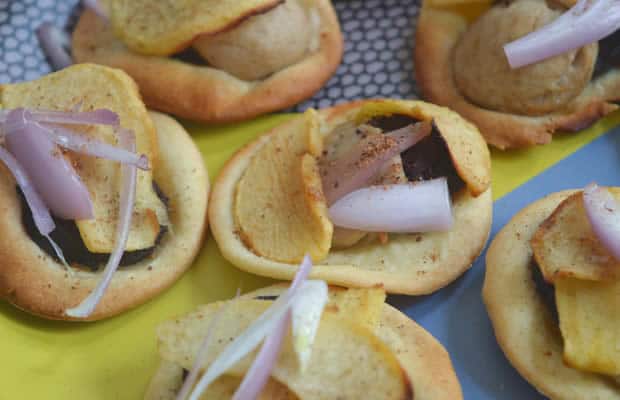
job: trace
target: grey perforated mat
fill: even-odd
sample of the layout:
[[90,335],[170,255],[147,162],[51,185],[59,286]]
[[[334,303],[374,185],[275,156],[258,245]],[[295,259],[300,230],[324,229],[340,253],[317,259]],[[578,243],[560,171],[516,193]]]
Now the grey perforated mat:
[[[373,97],[385,97],[408,98],[415,97],[416,90],[413,79],[413,65],[412,54],[414,23],[418,12],[418,0],[338,0],[334,2],[340,19],[345,41],[345,52],[342,64],[327,85],[311,99],[294,108],[300,110],[309,107],[325,107],[349,100]],[[44,21],[50,21],[60,27],[70,27],[79,11],[76,0],[59,1],[47,0],[0,0],[0,83],[15,82],[34,79],[51,71],[33,31]]]

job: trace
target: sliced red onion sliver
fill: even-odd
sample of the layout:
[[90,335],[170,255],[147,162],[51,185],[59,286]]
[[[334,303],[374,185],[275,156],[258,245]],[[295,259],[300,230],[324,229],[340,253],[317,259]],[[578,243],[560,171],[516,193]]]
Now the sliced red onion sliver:
[[24,168],[19,163],[4,147],[0,146],[0,159],[7,167],[14,177],[24,196],[32,215],[36,227],[40,234],[46,238],[52,247],[54,251],[62,263],[68,267],[68,265],[60,248],[49,235],[56,227],[48,208],[34,187]]
[[70,40],[68,34],[63,31],[52,24],[48,22],[43,22],[36,31],[37,36],[43,51],[47,57],[53,69],[58,70],[65,68],[73,64],[72,58],[67,50],[70,46]]
[[[431,133],[431,122],[425,121],[387,133],[382,136],[376,135],[364,139],[332,165],[330,165],[326,175],[322,177],[324,194],[329,205],[335,202],[346,194],[369,184],[373,177],[378,173],[382,166],[392,158],[411,147]],[[375,152],[364,160],[362,160],[368,148],[378,148],[382,149]],[[377,143],[377,141],[384,141],[384,143]]]
[[177,394],[176,400],[185,400],[197,379],[200,371],[202,367],[203,361],[206,357],[208,353],[208,349],[213,336],[214,329],[218,325],[221,318],[235,301],[239,298],[240,290],[238,289],[235,297],[232,301],[228,302],[218,311],[216,315],[209,324],[205,337],[197,354],[192,368],[185,379],[181,388]]
[[584,207],[594,233],[606,249],[612,254],[615,259],[620,261],[620,206],[612,194],[606,189],[593,183],[584,188],[583,195]]
[[53,142],[72,151],[123,163],[133,165],[143,170],[149,170],[149,163],[146,155],[141,155],[97,140],[92,138],[86,138],[70,130],[60,126],[54,125],[41,124],[42,128]]
[[[46,131],[50,139],[58,145],[73,151],[127,164],[131,164],[143,170],[149,170],[148,158],[144,155],[140,155],[112,145],[90,138],[85,138],[80,134],[57,124],[82,125],[107,125],[119,128],[119,117],[115,112],[105,109],[86,112],[40,111],[28,111],[30,120],[40,123],[39,127],[42,131]],[[5,122],[10,110],[0,110],[0,123]],[[0,130],[0,138],[4,134]]]
[[32,117],[29,112],[23,109],[15,109],[10,112],[4,125],[6,146],[23,167],[34,186],[46,205],[55,216],[65,219],[78,220],[89,219],[93,218],[93,207],[89,192],[73,168],[63,155],[61,151],[48,137],[40,125],[32,121]]
[[[74,318],[87,318],[92,314],[102,298],[112,279],[114,273],[117,269],[119,265],[128,239],[131,223],[135,200],[137,171],[136,167],[131,165],[123,165],[121,170],[122,172],[122,184],[120,194],[120,206],[116,240],[114,248],[111,254],[100,281],[94,291],[76,307],[66,310],[65,314]],[[119,129],[119,141],[121,145],[129,151],[136,152],[136,147],[135,138],[133,132],[125,129]]]
[[7,167],[14,177],[23,194],[32,213],[35,224],[39,232],[43,235],[49,235],[55,228],[55,224],[50,214],[49,210],[34,187],[24,168],[20,164],[18,160],[2,146],[0,146],[0,159]]
[[44,235],[52,247],[55,253],[60,260],[60,261],[65,267],[68,272],[72,275],[73,275],[73,271],[70,266],[67,262],[64,256],[64,254],[61,248],[54,241],[51,237],[50,235]]
[[276,326],[266,339],[260,351],[234,395],[232,400],[256,399],[263,390],[276,363],[283,341],[290,325],[293,333],[293,345],[298,357],[302,374],[310,360],[312,345],[317,332],[323,310],[328,300],[328,287],[324,281],[308,280],[300,287],[288,313],[278,321]]
[[[32,117],[36,122],[47,123],[78,125],[107,125],[119,127],[120,122],[118,115],[112,111],[105,109],[99,109],[92,111],[85,112],[73,111],[66,112],[64,111],[54,111],[50,110],[46,111],[38,110],[34,110],[30,111]],[[0,123],[5,123],[8,113],[12,110],[0,110]]]
[[523,37],[505,45],[504,50],[511,68],[517,68],[538,62],[546,59],[584,46],[602,39],[620,28],[620,2],[616,0],[579,0],[576,5],[548,25]]
[[300,370],[303,373],[309,364],[312,351],[312,346],[314,342],[324,308],[328,301],[328,287],[325,281],[317,280],[307,280],[299,291],[292,306],[292,326],[293,346],[299,362]]
[[254,350],[267,335],[274,330],[278,322],[288,311],[295,295],[306,279],[312,267],[312,262],[307,255],[301,264],[289,289],[282,295],[242,333],[229,344],[211,364],[194,388],[189,398],[191,400],[198,400],[207,387],[241,359]]
[[39,110],[31,111],[32,116],[35,121],[44,123],[88,125],[107,125],[119,127],[120,122],[118,114],[108,109],[99,109],[94,111],[78,112],[72,111],[68,112],[62,111],[45,111]]
[[450,196],[446,177],[417,183],[382,186],[374,186],[358,190],[348,194],[329,208],[330,219],[335,226],[369,232],[391,232],[395,233],[445,231],[450,229],[453,223]]
[[232,400],[246,400],[257,399],[267,382],[274,367],[281,349],[282,343],[289,329],[291,318],[291,311],[289,308],[283,317],[282,315],[273,330],[266,339],[261,349],[241,383],[237,390],[234,394]]

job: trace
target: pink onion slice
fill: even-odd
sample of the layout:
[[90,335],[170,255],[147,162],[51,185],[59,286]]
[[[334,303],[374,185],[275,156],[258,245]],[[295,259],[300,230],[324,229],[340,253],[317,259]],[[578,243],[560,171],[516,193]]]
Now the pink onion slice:
[[93,218],[93,206],[87,189],[71,165],[62,154],[61,150],[49,139],[40,125],[32,121],[32,117],[29,112],[23,109],[15,109],[10,112],[4,125],[6,146],[23,167],[34,186],[46,205],[54,215],[64,219],[76,220]]
[[24,196],[29,208],[31,211],[35,225],[40,234],[46,238],[63,264],[68,266],[62,251],[58,245],[53,241],[49,235],[56,227],[54,222],[47,207],[34,187],[24,168],[19,163],[17,159],[3,147],[0,145],[0,159],[7,167],[14,177]]
[[293,346],[298,358],[301,372],[305,371],[310,359],[312,345],[317,332],[323,310],[328,300],[328,287],[324,281],[306,280],[299,289],[288,313],[280,319],[273,331],[269,335],[233,397],[233,400],[255,399],[260,394],[267,382],[276,363],[283,341],[290,325],[293,333]]
[[[85,318],[91,315],[102,298],[112,278],[120,263],[128,239],[131,223],[135,200],[137,171],[136,167],[132,165],[123,165],[121,170],[122,172],[122,185],[120,193],[120,203],[119,218],[116,241],[114,249],[103,272],[103,276],[94,291],[76,307],[66,310],[65,314],[71,317],[78,318]],[[129,151],[136,152],[136,144],[133,132],[125,129],[119,129],[119,143]]]
[[592,229],[597,237],[606,249],[612,254],[615,259],[620,261],[620,206],[612,194],[607,189],[600,187],[593,182],[584,189],[583,194],[584,207]]
[[[118,114],[105,108],[92,111],[84,112],[73,111],[69,112],[59,111],[44,111],[38,110],[28,111],[30,120],[40,123],[39,128],[45,131],[53,142],[72,151],[123,163],[134,165],[143,170],[149,170],[148,158],[144,155],[139,155],[91,138],[86,138],[71,130],[56,124],[81,125],[107,125],[120,128]],[[5,122],[10,110],[0,110],[0,123]],[[0,139],[3,134],[0,130]]]
[[273,330],[266,339],[261,349],[237,390],[234,394],[232,400],[245,400],[256,399],[262,391],[268,380],[274,367],[280,352],[282,343],[288,331],[291,319],[291,311],[289,308],[283,317],[280,318]]
[[395,232],[393,233],[444,231],[449,230],[453,223],[450,195],[446,178],[441,178],[417,183],[401,184],[385,186],[374,186],[357,190],[345,196],[329,208],[329,216],[334,225],[345,228],[354,229],[370,232]]
[[576,5],[548,25],[523,37],[505,45],[504,50],[511,68],[517,68],[538,62],[597,41],[611,34],[620,27],[620,2],[616,0],[579,0]]
[[218,325],[221,318],[235,301],[239,298],[240,293],[240,289],[238,289],[236,295],[232,301],[225,303],[208,325],[207,332],[198,352],[194,363],[181,388],[177,394],[176,400],[185,400],[197,379],[200,371],[202,367],[203,361],[206,357],[208,353],[208,349],[213,336],[214,329]]
[[317,280],[307,280],[299,291],[292,306],[292,326],[293,346],[298,359],[300,370],[303,373],[309,364],[312,352],[312,348],[324,309],[329,299],[328,294],[328,287],[325,281]]
[[47,57],[53,69],[56,70],[62,69],[73,64],[73,61],[67,49],[70,48],[70,40],[68,34],[48,22],[45,22],[37,28],[36,33],[38,39],[41,45],[43,51]]
[[32,183],[25,170],[20,164],[18,160],[2,146],[0,146],[0,159],[7,167],[12,174],[21,190],[32,213],[35,225],[42,235],[47,235],[55,229],[55,224],[49,212],[49,210],[37,192]]
[[262,314],[243,332],[229,344],[211,364],[199,381],[190,395],[189,400],[198,400],[202,394],[210,384],[222,375],[237,362],[255,349],[268,334],[273,331],[279,321],[288,311],[297,292],[307,278],[312,266],[310,258],[306,256],[300,266],[291,285],[283,295],[279,296],[267,310]]
[[66,124],[89,125],[107,125],[119,127],[120,121],[118,114],[108,109],[97,109],[97,110],[81,112],[71,111],[67,112],[63,111],[51,111],[35,110],[31,111],[32,116],[35,121],[43,123]]
[[97,140],[93,138],[86,138],[70,130],[60,126],[44,124],[42,128],[53,142],[72,151],[123,163],[133,165],[143,170],[149,170],[149,161],[145,154],[138,154]]
[[372,179],[379,171],[382,166],[392,158],[416,144],[431,133],[431,123],[427,121],[412,125],[381,135],[370,135],[349,151],[340,159],[328,166],[327,174],[322,177],[324,194],[329,206],[347,194],[369,184]]
[[[120,122],[118,115],[112,111],[105,109],[99,109],[92,111],[85,112],[73,111],[66,112],[64,111],[54,111],[50,110],[46,111],[40,110],[30,110],[30,112],[34,121],[44,123],[68,124],[89,125],[102,125],[119,126]],[[8,113],[12,110],[0,110],[0,123],[5,123]]]

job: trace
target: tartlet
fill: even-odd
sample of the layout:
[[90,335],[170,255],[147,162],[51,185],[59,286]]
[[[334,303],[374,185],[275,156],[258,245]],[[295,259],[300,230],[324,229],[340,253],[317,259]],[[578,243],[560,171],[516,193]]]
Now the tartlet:
[[[550,142],[554,132],[577,131],[590,125],[617,108],[613,102],[618,99],[618,86],[620,82],[620,73],[616,68],[597,63],[602,54],[597,43],[564,54],[536,64],[512,70],[503,52],[503,45],[541,27],[561,14],[570,5],[562,2],[535,0],[519,0],[493,4],[480,14],[474,11],[468,17],[451,2],[425,1],[418,21],[415,44],[416,79],[426,99],[453,109],[478,126],[488,143],[501,149],[523,147]],[[471,9],[479,10],[481,2]]]
[[[371,334],[377,340],[374,351],[388,351],[396,355],[397,369],[405,383],[405,391],[402,397],[396,397],[397,393],[382,393],[387,398],[442,400],[462,399],[461,388],[448,354],[441,344],[424,329],[404,314],[384,302],[385,294],[381,289],[347,289],[329,287],[329,299],[323,314],[321,325],[341,322],[361,335]],[[230,314],[242,316],[245,308],[260,309],[263,302],[265,307],[286,290],[286,285],[274,285],[245,294],[237,300],[229,300],[203,306],[190,314],[162,323],[158,329],[158,342],[162,360],[150,383],[144,400],[165,399],[174,399],[182,384],[189,365],[187,361],[179,362],[186,350],[193,349],[203,336],[205,327],[209,325],[216,310],[223,310],[214,329],[237,322],[226,320]],[[287,374],[275,372],[262,393],[261,399],[297,399],[295,388],[311,394],[316,398],[326,398],[324,394],[339,395],[338,387],[319,388],[304,382],[311,381],[304,374],[323,368],[327,377],[338,376],[337,371],[349,369],[349,362],[353,359],[359,360],[358,371],[363,371],[369,375],[360,385],[380,386],[384,383],[371,380],[372,369],[383,370],[385,365],[373,365],[360,347],[360,354],[346,354],[341,350],[333,349],[332,353],[325,352],[327,330],[319,331],[314,347],[317,354],[309,362],[306,372],[297,372],[298,365],[286,365]],[[244,358],[227,374],[216,380],[202,398],[229,398],[239,385],[247,358]],[[313,364],[318,360],[330,359],[330,369]],[[343,398],[353,398],[350,394],[359,388],[347,388],[347,393],[341,392]],[[348,382],[356,373],[350,372],[341,377],[341,381]],[[282,353],[290,353],[289,344],[285,341]],[[287,375],[293,381],[292,388],[287,385]],[[322,380],[321,385],[332,386]],[[330,381],[334,386],[341,383]],[[212,354],[210,359],[216,358],[216,354]],[[334,342],[341,340],[333,337]]]
[[[332,284],[350,287],[367,287],[382,285],[388,292],[419,295],[430,293],[450,283],[468,269],[483,249],[490,231],[492,212],[492,198],[490,188],[490,159],[487,146],[475,127],[450,110],[420,101],[371,100],[347,104],[317,112],[311,110],[263,135],[240,150],[227,162],[214,183],[209,211],[212,233],[224,257],[234,265],[249,272],[278,279],[291,279],[296,271],[296,263],[308,252],[316,262],[311,276]],[[435,128],[422,147],[413,147],[413,157],[423,158],[430,164],[420,167],[416,179],[429,179],[445,173],[449,176],[453,202],[454,225],[450,231],[409,234],[390,234],[387,243],[383,243],[374,235],[361,235],[343,246],[335,243],[338,231],[329,220],[318,164],[331,133],[357,120],[368,121],[373,118],[388,125],[406,125],[414,121],[433,121]]]
[[[107,3],[111,21],[107,22],[88,9],[82,15],[73,34],[72,53],[77,62],[94,62],[123,69],[136,80],[147,106],[181,117],[207,122],[224,122],[244,120],[266,113],[289,107],[311,96],[323,86],[339,65],[343,50],[343,41],[337,17],[330,0],[291,0],[305,11],[305,15],[289,18],[294,21],[300,18],[306,21],[308,34],[312,36],[306,40],[308,48],[303,54],[292,54],[290,58],[274,60],[288,45],[298,46],[298,41],[289,40],[296,34],[285,32],[284,26],[296,31],[303,28],[289,23],[270,22],[269,18],[284,18],[283,22],[288,22],[289,13],[280,10],[288,6],[281,1],[263,0],[238,2],[229,0],[216,4],[217,13],[209,14],[209,3],[193,2],[195,13],[186,15],[183,3],[160,4],[155,12],[167,13],[170,20],[183,19],[175,25],[154,23],[144,11],[153,9],[134,2],[116,0]],[[267,67],[272,66],[271,74],[252,75],[263,67],[243,61],[244,57],[249,57],[256,63],[264,59]],[[188,50],[191,45],[217,64],[232,66],[228,72],[208,64],[194,51]],[[264,55],[254,54],[258,47],[268,52]],[[268,39],[268,33],[274,37],[271,43],[261,43]],[[138,27],[143,25],[149,27],[142,33]],[[141,21],[142,25],[129,22],[135,20]],[[245,28],[252,23],[255,28]],[[241,38],[243,43],[235,44]]]
[[[574,285],[576,291],[580,284],[571,269],[580,266],[579,258],[573,258],[570,263],[565,263],[554,275],[547,275],[536,260],[546,265],[550,262],[538,257],[544,255],[557,260],[567,259],[566,254],[588,255],[594,261],[603,259],[600,248],[591,237],[591,230],[581,225],[573,225],[578,215],[572,212],[580,208],[569,204],[581,199],[581,191],[571,190],[551,194],[525,207],[497,234],[487,252],[483,297],[499,345],[510,362],[524,378],[540,392],[551,399],[562,400],[590,398],[603,399],[617,399],[620,395],[620,386],[612,377],[575,367],[575,363],[568,358],[563,335],[573,312],[558,315],[555,293],[549,287],[549,280],[567,278],[568,285]],[[553,226],[563,226],[573,226],[573,232],[559,235]],[[567,243],[571,243],[571,249],[567,252],[562,250]],[[585,216],[579,216],[579,221],[583,220]],[[535,247],[537,256],[533,255]]]
[[[62,111],[73,110],[77,104],[84,110],[105,109],[118,113],[122,127],[132,129],[137,137],[138,151],[144,151],[143,143],[155,144],[150,160],[151,170],[138,172],[137,198],[127,251],[139,255],[117,271],[101,302],[87,320],[96,320],[113,316],[147,301],[174,283],[190,265],[201,246],[207,227],[206,212],[209,187],[207,172],[201,154],[183,127],[166,115],[147,111],[141,100],[135,83],[122,71],[91,64],[73,66],[35,81],[0,86],[0,107],[9,109],[19,107]],[[0,165],[0,196],[3,212],[0,227],[3,239],[0,245],[0,258],[3,264],[0,274],[0,295],[16,306],[28,312],[50,319],[74,319],[65,314],[66,310],[79,304],[98,284],[106,258],[98,253],[110,253],[116,219],[105,215],[118,215],[118,201],[101,201],[109,196],[115,198],[114,182],[119,182],[110,174],[102,181],[97,174],[120,167],[112,162],[69,154],[78,173],[86,183],[93,200],[101,210],[95,212],[96,219],[76,222],[75,236],[66,236],[68,230],[58,231],[59,226],[66,227],[69,221],[57,221],[57,232],[50,235],[59,239],[59,244],[77,248],[76,242],[82,242],[79,247],[99,258],[92,263],[77,262],[83,254],[73,257],[68,247],[63,248],[66,258],[72,265],[69,271],[57,258],[47,243],[28,222],[30,212],[16,189],[16,182],[4,165]],[[165,201],[150,200],[151,179],[158,187]],[[105,137],[103,128],[90,127],[85,132]]]

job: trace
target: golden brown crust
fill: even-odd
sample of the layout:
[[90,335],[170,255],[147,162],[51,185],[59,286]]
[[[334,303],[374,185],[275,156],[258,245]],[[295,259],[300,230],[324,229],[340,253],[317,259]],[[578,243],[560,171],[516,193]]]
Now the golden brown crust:
[[[208,190],[208,178],[202,157],[192,140],[180,125],[170,117],[157,113],[150,113],[156,127],[160,145],[159,167],[155,173],[155,180],[169,199],[171,230],[164,238],[151,257],[131,266],[122,268],[116,272],[111,284],[98,307],[88,320],[97,320],[113,316],[147,301],[174,283],[190,265],[200,248],[206,231],[206,214]],[[3,165],[0,169],[0,208],[2,215],[0,219],[0,230],[3,239],[0,243],[0,258],[2,265],[0,272],[0,296],[27,312],[51,319],[70,319],[63,314],[66,309],[77,305],[93,290],[99,281],[102,272],[94,273],[79,270],[71,275],[35,244],[25,233],[21,220],[21,207],[15,188],[15,181]]]
[[[375,333],[381,338],[396,352],[403,368],[408,375],[413,387],[415,400],[457,400],[463,398],[460,385],[447,351],[433,336],[409,317],[386,303],[378,326]],[[389,335],[401,338],[399,344],[394,340],[388,340]]]
[[73,36],[73,55],[78,62],[88,61],[109,65],[123,69],[136,80],[146,103],[149,107],[171,113],[178,116],[206,122],[224,122],[244,120],[266,113],[291,106],[309,97],[322,87],[335,71],[341,60],[343,49],[343,42],[337,17],[330,0],[317,0],[316,6],[321,18],[320,49],[299,62],[272,75],[264,80],[249,82],[240,80],[225,72],[205,66],[199,66],[168,58],[143,56],[131,52],[115,38],[110,28],[92,12],[87,11],[81,16]]
[[418,20],[416,36],[415,53],[416,80],[424,96],[431,101],[451,108],[477,125],[487,142],[501,149],[522,147],[551,142],[552,134],[557,131],[575,131],[586,127],[618,107],[608,102],[619,95],[613,91],[620,85],[620,72],[614,70],[591,82],[582,93],[568,108],[558,112],[536,117],[524,116],[493,111],[481,108],[468,101],[459,91],[454,83],[453,70],[453,48],[468,26],[466,19],[452,12],[424,7]]
[[[447,285],[468,269],[481,252],[488,237],[492,215],[492,192],[488,189],[475,198],[466,190],[454,199],[453,206],[455,225],[449,232],[391,235],[388,244],[375,244],[360,243],[348,249],[331,249],[327,257],[314,267],[311,276],[316,279],[322,279],[332,284],[350,287],[369,287],[380,285],[388,292],[418,295],[431,293]],[[237,184],[256,151],[269,140],[272,132],[266,134],[242,148],[224,166],[214,184],[209,211],[209,216],[212,232],[224,257],[234,265],[249,272],[277,279],[292,279],[297,269],[297,265],[277,262],[258,256],[250,251],[239,238],[233,214],[233,199]],[[365,102],[356,103],[322,111],[322,115],[326,115],[332,120],[323,124],[322,134],[327,135],[342,116],[355,111]]]
[[483,290],[483,298],[492,323],[498,343],[513,366],[540,392],[552,399],[561,400],[596,399],[603,400],[620,398],[620,386],[613,384],[611,379],[596,374],[581,372],[565,365],[562,358],[563,350],[563,341],[558,325],[538,294],[531,276],[530,264],[532,256],[530,240],[539,226],[561,202],[576,191],[566,191],[552,194],[530,205],[518,213],[496,236],[489,248],[486,259],[486,272]]

